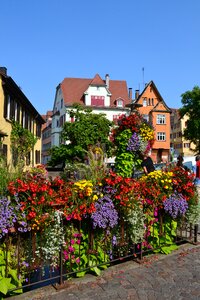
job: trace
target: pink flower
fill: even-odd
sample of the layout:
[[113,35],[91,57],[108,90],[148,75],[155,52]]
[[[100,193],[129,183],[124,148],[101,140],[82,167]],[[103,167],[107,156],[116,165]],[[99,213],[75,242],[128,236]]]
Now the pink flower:
[[77,264],[81,263],[80,262],[80,258],[77,258],[76,261]]
[[81,242],[81,241],[79,238],[76,242],[79,246]]
[[75,241],[73,239],[70,241],[72,246],[73,245],[75,244]]
[[76,250],[71,246],[68,247],[69,252],[74,252]]

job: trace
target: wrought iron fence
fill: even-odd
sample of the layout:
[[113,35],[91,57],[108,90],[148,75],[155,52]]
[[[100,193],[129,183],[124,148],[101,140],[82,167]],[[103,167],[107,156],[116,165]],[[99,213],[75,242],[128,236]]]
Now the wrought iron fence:
[[[1,240],[0,249],[0,253],[4,256],[5,278],[9,277],[11,270],[16,270],[18,278],[24,276],[23,286],[18,282],[9,292],[21,289],[25,292],[48,284],[61,284],[70,277],[81,276],[86,272],[92,272],[98,274],[100,271],[108,266],[130,259],[140,260],[145,255],[150,252],[157,251],[160,249],[184,242],[197,243],[198,235],[198,225],[191,225],[182,220],[177,228],[173,227],[173,223],[166,223],[165,217],[159,214],[159,222],[153,224],[146,219],[144,236],[143,240],[133,243],[130,238],[130,233],[127,225],[122,217],[118,229],[112,229],[98,230],[92,228],[90,221],[86,220],[84,222],[78,221],[69,224],[69,221],[63,220],[62,229],[63,227],[63,243],[56,245],[56,251],[49,254],[47,251],[51,251],[51,246],[45,250],[44,240],[43,231],[31,231],[26,233],[14,232],[9,233]],[[151,233],[148,229],[151,228]]]

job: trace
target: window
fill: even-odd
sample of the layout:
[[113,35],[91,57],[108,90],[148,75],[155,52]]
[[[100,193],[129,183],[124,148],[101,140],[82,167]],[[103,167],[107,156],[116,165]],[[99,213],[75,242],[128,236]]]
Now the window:
[[158,114],[157,117],[157,124],[166,124],[166,119],[164,114]]
[[16,105],[16,119],[15,119],[19,124],[20,122],[20,106],[17,102]]
[[10,101],[10,114],[9,118],[10,120],[14,120],[15,118],[15,103],[14,99],[11,98]]
[[180,130],[178,133],[178,137],[182,137],[182,132]]
[[61,108],[63,108],[63,99],[61,99]]
[[26,165],[29,166],[30,164],[31,153],[29,151],[28,154],[26,156]]
[[143,100],[143,106],[146,107],[147,105],[147,99],[145,97]]
[[37,137],[41,137],[41,126],[38,122],[36,125],[36,135]]
[[117,107],[123,107],[124,105],[124,101],[122,99],[118,99],[120,100],[117,100]]
[[28,116],[29,117],[27,112],[25,112],[25,128],[28,129],[29,120]]
[[158,132],[157,135],[157,140],[160,141],[165,141],[166,139],[166,133],[164,132]]
[[184,148],[190,148],[190,143],[184,143]]
[[142,115],[144,119],[148,122],[149,120],[149,115],[148,114],[144,114]]
[[4,103],[4,118],[7,118],[8,112],[8,103],[9,95],[6,94],[5,96]]
[[60,118],[60,127],[64,127],[63,126],[65,122],[65,115],[62,115]]
[[26,111],[22,110],[21,120],[21,124],[24,129],[25,127],[25,112]]
[[94,106],[104,106],[104,102],[105,98],[104,96],[91,96],[91,105]]
[[38,164],[39,164],[41,160],[40,159],[40,152],[41,151],[37,150],[35,152],[35,163]]

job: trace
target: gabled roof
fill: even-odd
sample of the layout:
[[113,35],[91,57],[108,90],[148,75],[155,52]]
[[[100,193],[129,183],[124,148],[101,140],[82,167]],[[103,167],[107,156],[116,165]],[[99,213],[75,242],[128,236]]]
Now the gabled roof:
[[11,77],[4,73],[0,72],[1,77],[2,75],[3,89],[9,93],[12,92],[12,93],[16,99],[19,99],[23,106],[26,107],[27,111],[29,111],[34,117],[38,122],[42,124],[46,122],[44,120],[42,117],[32,104],[19,87]]
[[[171,112],[171,110],[166,104],[160,93],[157,88],[154,82],[152,80],[147,84],[146,85],[144,89],[139,96],[135,101],[135,103],[138,103],[139,101],[142,97],[145,92],[150,85],[154,90],[158,96],[158,98],[160,101],[161,102],[162,102],[165,107],[167,111]],[[156,111],[157,106],[158,108],[159,103],[159,101],[155,107],[154,105],[154,108],[150,111]]]
[[168,107],[164,101],[163,99],[162,101],[158,102],[151,111],[151,112],[156,111],[163,111],[159,109],[159,106],[161,102],[165,108],[165,110],[171,113],[171,111],[169,107]]
[[[106,81],[101,79],[101,78],[97,73],[94,78],[90,79],[82,78],[64,78],[60,85],[61,89],[62,89],[63,97],[65,105],[70,105],[74,103],[77,103],[84,104],[84,94],[87,89],[92,85],[93,86],[105,86],[106,89]],[[111,102],[110,106],[112,107],[116,107],[116,104],[114,103],[117,98],[121,98],[125,101],[124,102],[125,105],[130,103],[130,98],[129,100],[127,85],[126,81],[122,80],[109,80],[109,87],[108,91],[111,95]]]
[[99,75],[100,74],[96,74],[94,78],[92,80],[90,84],[90,85],[95,86],[105,86],[105,82],[103,81]]

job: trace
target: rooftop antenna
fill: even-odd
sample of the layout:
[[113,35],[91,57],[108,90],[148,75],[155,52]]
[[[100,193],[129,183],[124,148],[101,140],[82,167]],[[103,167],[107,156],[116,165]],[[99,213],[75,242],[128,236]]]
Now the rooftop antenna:
[[143,83],[143,89],[145,87],[144,80],[144,68],[143,66],[142,71]]

